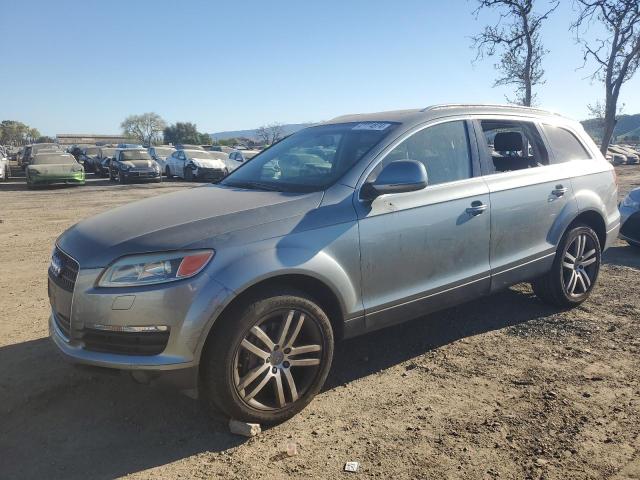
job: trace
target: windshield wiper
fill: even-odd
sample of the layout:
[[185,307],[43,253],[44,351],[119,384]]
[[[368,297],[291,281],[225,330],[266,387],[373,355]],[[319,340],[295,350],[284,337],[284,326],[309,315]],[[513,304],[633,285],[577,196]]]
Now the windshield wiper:
[[282,189],[272,184],[252,181],[245,182],[230,182],[225,185],[237,188],[260,190],[269,191],[276,191],[280,192]]

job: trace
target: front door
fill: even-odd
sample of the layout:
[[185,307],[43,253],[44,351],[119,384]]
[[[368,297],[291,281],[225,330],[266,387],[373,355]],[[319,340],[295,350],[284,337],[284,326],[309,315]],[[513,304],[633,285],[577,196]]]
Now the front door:
[[489,270],[490,219],[491,215],[488,188],[479,173],[475,141],[467,122],[460,120],[431,125],[409,135],[389,151],[367,180],[372,181],[383,166],[395,160],[406,159],[419,160],[425,165],[428,177],[428,186],[423,190],[407,193],[383,195],[368,203],[356,200],[359,222],[363,300],[368,330],[407,320],[488,292],[490,283]]

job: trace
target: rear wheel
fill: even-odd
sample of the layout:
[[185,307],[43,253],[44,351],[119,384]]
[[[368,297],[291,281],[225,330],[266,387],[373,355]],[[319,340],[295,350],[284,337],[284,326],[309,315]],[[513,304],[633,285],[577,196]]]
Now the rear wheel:
[[566,232],[562,239],[551,269],[547,274],[532,283],[534,293],[545,302],[564,308],[569,308],[577,306],[586,300],[590,294],[597,280],[601,263],[601,246],[597,235],[590,227],[583,225],[574,227]]
[[125,175],[121,172],[119,172],[118,175],[118,182],[121,184],[125,184],[127,183],[127,179]]
[[213,333],[203,356],[201,382],[205,399],[231,418],[249,422],[273,424],[287,420],[303,409],[320,390],[329,371],[333,354],[334,340],[329,319],[315,301],[300,291],[264,291],[226,313]]

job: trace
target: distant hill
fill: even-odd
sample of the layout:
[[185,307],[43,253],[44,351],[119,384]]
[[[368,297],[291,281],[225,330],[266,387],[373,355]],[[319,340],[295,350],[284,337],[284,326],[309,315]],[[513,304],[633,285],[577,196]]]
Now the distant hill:
[[[636,114],[632,115],[620,115],[614,131],[614,137],[616,137],[617,141],[624,140],[626,136],[630,140],[636,140],[640,139],[640,114]],[[597,119],[589,119],[582,122],[585,129],[594,139],[599,139],[601,136],[601,127]]]
[[[233,138],[248,138],[252,139],[256,137],[256,133],[258,129],[254,129],[231,131],[227,131],[212,133],[210,135],[214,141],[221,140]],[[299,124],[286,124],[282,125],[285,136],[296,132],[312,124],[310,123],[301,123]]]

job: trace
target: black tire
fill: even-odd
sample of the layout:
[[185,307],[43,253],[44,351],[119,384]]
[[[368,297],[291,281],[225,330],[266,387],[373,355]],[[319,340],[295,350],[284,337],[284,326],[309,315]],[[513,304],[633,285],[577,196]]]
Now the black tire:
[[171,174],[169,166],[166,166],[165,171],[165,176],[169,179],[173,178],[172,174]]
[[[289,289],[269,289],[261,292],[231,307],[219,320],[212,332],[205,348],[200,366],[200,388],[207,407],[215,407],[230,418],[267,425],[280,423],[296,415],[314,398],[324,384],[332,362],[334,342],[330,321],[324,312],[313,299],[304,293]],[[252,333],[252,327],[259,326],[263,333],[270,332],[267,336],[277,343],[283,329],[289,332],[282,345],[276,345],[271,349]],[[251,339],[252,344],[259,345],[268,358],[260,357],[240,345]],[[303,359],[319,363],[296,366],[290,356],[298,357],[303,355],[315,357]],[[319,350],[296,354],[291,349],[300,348],[299,343],[304,343],[306,348],[320,346]],[[263,371],[239,391],[243,382],[257,369]],[[276,394],[278,384],[281,388],[281,397]],[[249,399],[255,389],[260,392]],[[312,345],[305,342],[320,342]],[[290,329],[282,328],[286,323]],[[304,318],[298,327],[302,314]]]
[[194,180],[193,170],[191,168],[185,167],[184,169],[183,176],[184,180],[190,182]]
[[[601,263],[601,247],[597,234],[587,225],[576,225],[567,230],[561,240],[551,270],[546,274],[532,283],[534,293],[545,302],[561,308],[572,308],[581,304],[588,298],[596,283]],[[576,250],[581,247],[577,237],[586,238],[586,246],[582,247],[583,256],[576,255]],[[569,259],[575,254],[575,264]],[[592,262],[583,267],[582,262]],[[573,263],[574,267],[570,267]]]
[[126,184],[127,183],[127,179],[125,175],[121,172],[119,172],[118,175],[118,183],[122,185]]

